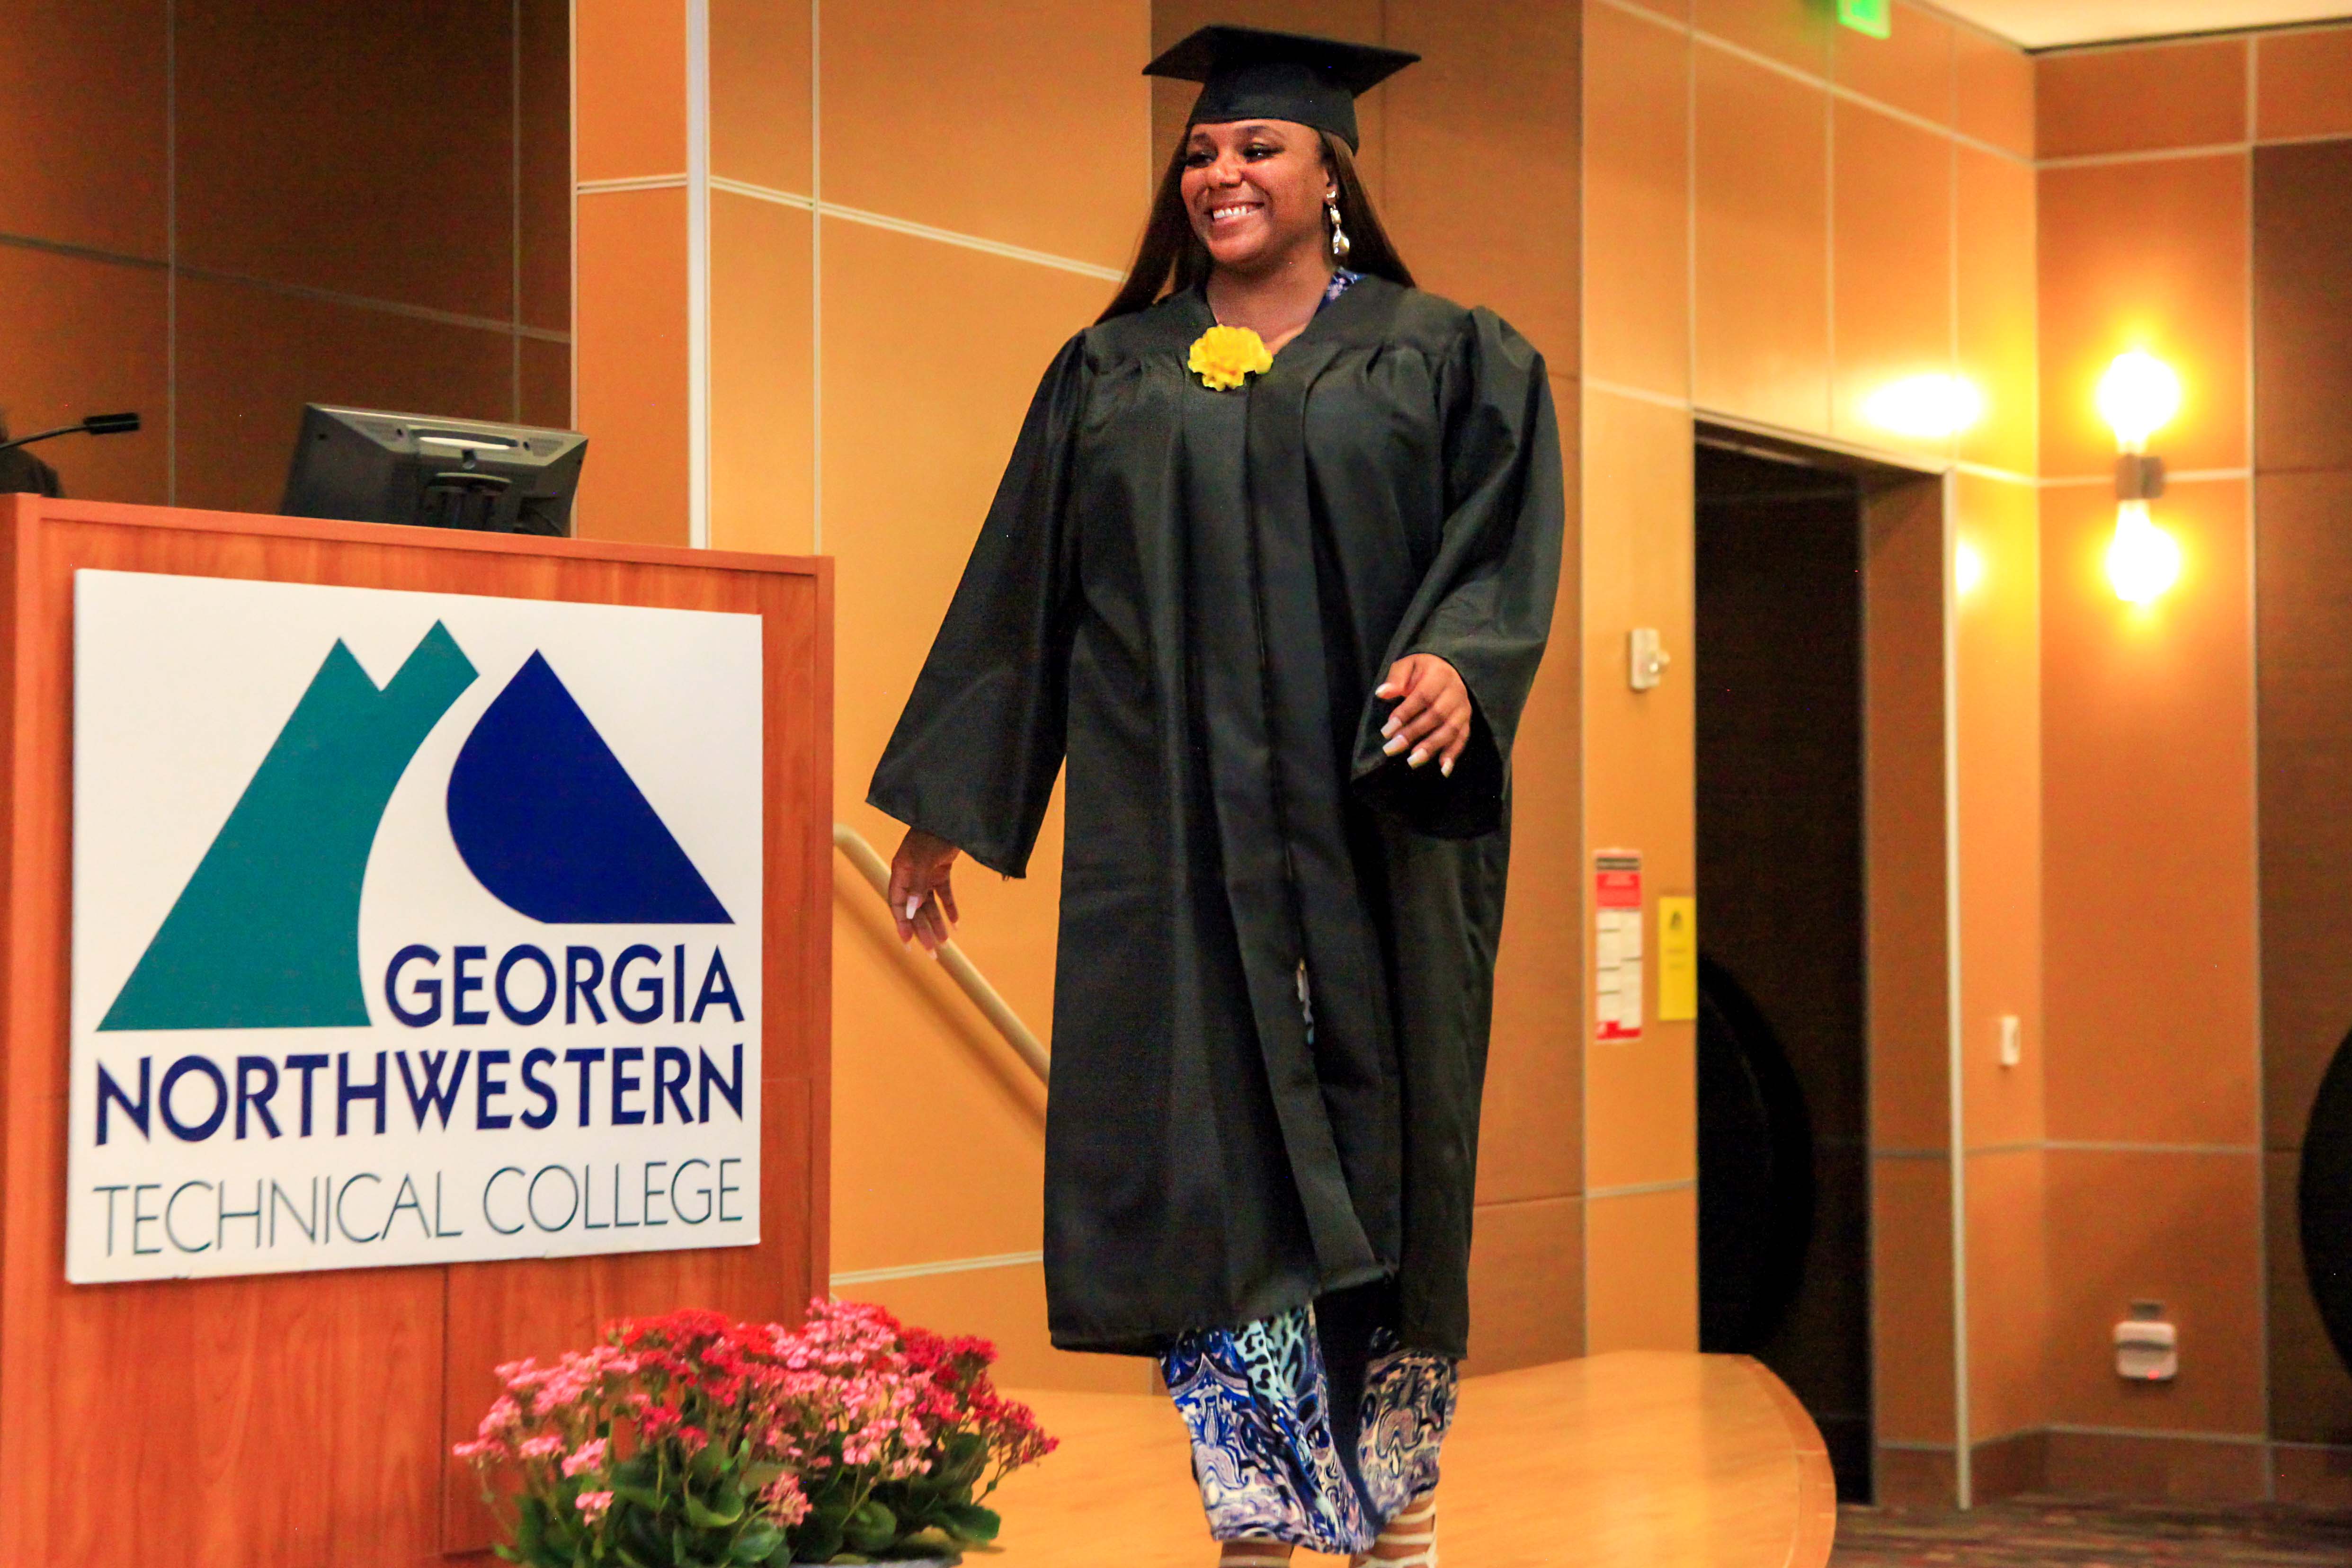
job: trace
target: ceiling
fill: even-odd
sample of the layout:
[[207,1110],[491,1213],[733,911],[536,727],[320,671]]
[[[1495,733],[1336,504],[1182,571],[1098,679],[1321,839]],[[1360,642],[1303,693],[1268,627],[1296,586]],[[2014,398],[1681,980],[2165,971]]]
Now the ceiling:
[[1938,8],[2030,48],[2339,19],[2352,14],[2348,0],[1939,0]]

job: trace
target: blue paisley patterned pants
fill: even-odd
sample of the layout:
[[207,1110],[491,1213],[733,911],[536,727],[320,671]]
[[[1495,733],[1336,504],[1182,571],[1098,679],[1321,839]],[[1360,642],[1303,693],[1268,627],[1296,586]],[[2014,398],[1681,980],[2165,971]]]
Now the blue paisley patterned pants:
[[1330,1554],[1367,1552],[1384,1524],[1437,1485],[1439,1450],[1455,1407],[1456,1367],[1448,1357],[1404,1349],[1379,1319],[1380,1287],[1338,1293],[1235,1330],[1198,1331],[1183,1334],[1161,1357],[1161,1372],[1191,1434],[1194,1470],[1213,1538],[1276,1541]]

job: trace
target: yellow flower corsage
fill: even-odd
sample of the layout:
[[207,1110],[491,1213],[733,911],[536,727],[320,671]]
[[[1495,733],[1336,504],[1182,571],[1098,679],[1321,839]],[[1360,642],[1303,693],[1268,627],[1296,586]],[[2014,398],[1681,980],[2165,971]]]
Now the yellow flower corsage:
[[1191,345],[1187,364],[1210,390],[1224,390],[1241,387],[1249,374],[1265,373],[1272,367],[1272,356],[1262,339],[1253,329],[1213,325]]

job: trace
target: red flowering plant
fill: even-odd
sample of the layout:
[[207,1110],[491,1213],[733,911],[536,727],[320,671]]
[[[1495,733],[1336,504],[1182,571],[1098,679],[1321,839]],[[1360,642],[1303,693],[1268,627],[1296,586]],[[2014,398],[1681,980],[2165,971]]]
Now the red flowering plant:
[[497,1368],[505,1388],[480,1423],[476,1439],[454,1449],[485,1473],[510,1470],[517,1479],[511,1543],[497,1549],[507,1561],[544,1568],[609,1563],[626,1568],[740,1565],[767,1563],[782,1550],[784,1528],[806,1511],[788,1451],[779,1447],[771,1415],[774,1394],[789,1375],[774,1356],[774,1327],[734,1322],[717,1313],[683,1311],[612,1324],[603,1346],[565,1354],[551,1366],[526,1360]]
[[874,1429],[813,1411],[798,1435],[801,1481],[808,1511],[787,1528],[794,1562],[824,1563],[846,1551],[866,1559],[902,1556],[922,1551],[928,1539],[953,1545],[991,1542],[999,1530],[999,1516],[981,1502],[1006,1474],[1049,1453],[1056,1444],[1039,1429],[1029,1408],[998,1394],[986,1373],[996,1355],[989,1342],[970,1337],[949,1339],[904,1325],[878,1306],[819,1300],[784,1353],[787,1363],[817,1373],[840,1390],[890,1390],[907,1395],[903,1426],[891,1440],[875,1441]]
[[511,1543],[498,1549],[509,1561],[542,1568],[612,1563],[623,1568],[728,1568],[885,1558],[993,1538],[998,1519],[979,1501],[1004,1473],[1051,1450],[1026,1408],[998,1396],[985,1374],[994,1352],[982,1341],[945,1339],[903,1327],[877,1307],[818,1301],[802,1328],[738,1322],[715,1313],[687,1311],[612,1324],[604,1344],[544,1366],[524,1360],[497,1369],[505,1386],[471,1441],[455,1449],[485,1473],[512,1472],[517,1481]]

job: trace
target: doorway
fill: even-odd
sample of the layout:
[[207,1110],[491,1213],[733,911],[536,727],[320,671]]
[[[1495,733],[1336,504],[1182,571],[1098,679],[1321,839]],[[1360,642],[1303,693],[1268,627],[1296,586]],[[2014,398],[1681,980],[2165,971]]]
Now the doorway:
[[1873,1446],[1869,1102],[1871,1017],[1867,794],[1869,494],[1878,477],[1839,460],[1723,432],[1701,435],[1696,456],[1696,838],[1701,944],[1698,1085],[1701,1341],[1704,1351],[1753,1354],[1788,1383],[1822,1430],[1843,1501],[1871,1500]]

